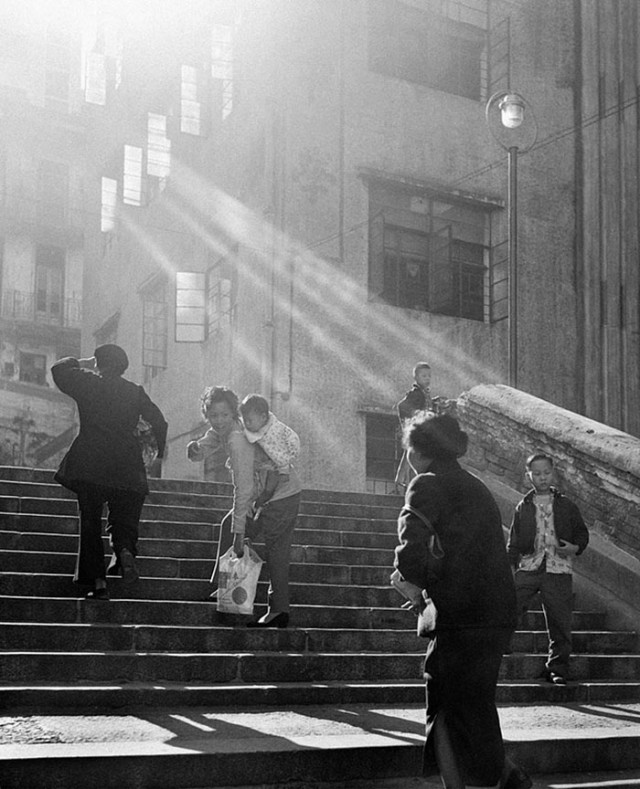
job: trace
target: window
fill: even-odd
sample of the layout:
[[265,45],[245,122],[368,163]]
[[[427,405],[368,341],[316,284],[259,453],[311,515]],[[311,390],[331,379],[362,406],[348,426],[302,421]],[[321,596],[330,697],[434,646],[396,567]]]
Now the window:
[[46,385],[46,355],[20,352],[20,361],[19,380],[23,382],[40,385],[42,386]]
[[101,232],[109,232],[115,229],[115,219],[117,206],[118,186],[117,180],[106,177],[102,177],[101,182]]
[[120,86],[122,71],[123,39],[120,24],[114,17],[105,16],[98,23],[95,42],[91,51],[86,54],[84,68],[84,80],[85,100],[90,104],[106,105],[111,89],[116,90]]
[[124,145],[124,165],[123,188],[123,203],[138,206],[142,205],[142,148],[129,145]]
[[36,250],[35,291],[35,321],[59,326],[63,320],[63,284],[65,261],[65,251],[60,248],[39,245]]
[[181,105],[180,128],[180,132],[196,135],[201,135],[201,108],[198,70],[194,67],[186,65],[182,65],[181,74]]
[[168,327],[168,312],[167,283],[164,278],[155,278],[141,290],[143,306],[143,364],[146,383],[167,367]]
[[223,258],[214,264],[207,273],[207,301],[208,337],[220,331],[226,326],[230,327],[232,322],[234,299],[234,278],[232,262],[228,258]]
[[483,96],[486,79],[486,0],[478,0],[474,3],[431,2],[429,10],[419,9],[396,0],[372,0],[369,4],[369,65],[373,71],[430,86],[436,89],[478,100]]
[[170,170],[170,154],[171,144],[166,134],[167,130],[167,116],[154,113],[148,113],[147,162],[147,174],[161,179],[165,179],[169,176]]
[[370,225],[369,284],[371,298],[396,306],[482,321],[485,317],[485,295],[487,275],[485,238],[488,234],[487,211],[464,202],[457,203],[413,189],[373,183],[370,188],[370,210],[372,218]]
[[214,84],[218,86],[221,98],[221,116],[223,121],[230,114],[233,108],[233,28],[229,25],[218,24],[213,26],[212,35],[212,77]]
[[42,161],[38,173],[38,217],[40,222],[52,225],[59,226],[64,223],[67,211],[69,180],[69,170],[67,164],[49,161]]
[[205,308],[205,294],[204,290],[205,274],[192,272],[176,272],[176,301],[175,342],[202,342],[205,338],[206,321]]
[[378,493],[395,493],[395,475],[402,453],[399,425],[397,417],[392,415],[375,413],[366,413],[365,417],[366,441],[366,480],[367,492]]

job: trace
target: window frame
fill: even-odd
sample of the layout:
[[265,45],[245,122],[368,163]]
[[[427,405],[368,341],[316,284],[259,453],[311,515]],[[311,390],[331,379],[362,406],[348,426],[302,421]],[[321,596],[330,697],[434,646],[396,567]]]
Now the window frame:
[[[390,180],[373,179],[369,186],[370,231],[369,236],[369,300],[386,303],[391,306],[483,322],[492,320],[490,299],[493,295],[491,284],[492,264],[490,239],[491,223],[487,214],[496,206],[431,189]],[[395,292],[389,292],[391,258],[394,246],[391,240],[400,237],[398,248],[410,249],[410,237],[424,239],[423,261],[424,273],[422,281]],[[460,236],[482,234],[483,244]],[[422,302],[411,301],[417,292],[422,294]],[[411,256],[399,254],[399,265]],[[400,282],[401,273],[397,273],[395,281]],[[474,214],[478,221],[469,223]],[[447,212],[454,215],[448,221]]]
[[[401,442],[401,433],[398,418],[396,414],[374,410],[363,410],[365,439],[365,477],[367,490],[371,492],[394,493],[397,468],[403,453]],[[384,451],[380,454],[372,454],[371,450],[374,445],[381,447],[388,446],[393,446],[393,453]],[[377,435],[373,435],[372,428],[376,422],[378,427],[385,427]],[[376,473],[380,471],[384,474]]]
[[418,8],[397,0],[370,0],[368,7],[368,57],[370,71],[427,86],[441,91],[479,101],[487,96],[487,64],[489,43],[487,10],[476,9],[473,23],[462,19],[464,14],[454,12],[459,4],[453,3],[451,9],[444,8],[445,13]]

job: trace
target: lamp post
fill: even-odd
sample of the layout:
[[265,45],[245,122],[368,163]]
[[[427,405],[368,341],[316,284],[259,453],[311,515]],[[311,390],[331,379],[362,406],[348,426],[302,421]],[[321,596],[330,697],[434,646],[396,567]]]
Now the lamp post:
[[[497,92],[488,99],[485,110],[487,125],[493,137],[508,154],[508,177],[507,200],[508,228],[508,356],[509,363],[508,378],[510,386],[517,388],[518,382],[518,227],[517,200],[517,175],[518,153],[526,153],[535,143],[537,136],[537,126],[532,112],[530,113],[533,121],[530,127],[519,134],[513,130],[521,129],[525,116],[525,108],[532,109],[520,94],[508,90]],[[498,126],[496,108],[499,112],[501,126]]]

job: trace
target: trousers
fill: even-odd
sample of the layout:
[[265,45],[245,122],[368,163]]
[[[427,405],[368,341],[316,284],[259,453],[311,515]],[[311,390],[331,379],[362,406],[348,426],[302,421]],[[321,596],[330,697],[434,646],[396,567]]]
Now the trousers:
[[[258,519],[247,519],[245,536],[253,541],[260,535],[264,536],[266,569],[269,576],[268,602],[269,610],[278,613],[289,612],[290,608],[289,577],[291,546],[300,503],[300,493],[295,495],[269,502],[263,506]],[[232,546],[234,536],[231,530],[231,512],[226,515],[221,524],[216,561],[211,578],[212,583],[217,584],[219,559]]]
[[108,508],[107,531],[113,553],[109,571],[117,570],[120,551],[126,547],[135,557],[137,552],[138,528],[145,495],[134,491],[118,489],[83,482],[76,488],[80,520],[79,543],[74,582],[84,585],[92,585],[96,579],[102,579],[106,577],[103,545],[102,540],[102,515],[105,502]]
[[568,573],[550,573],[543,568],[536,571],[517,570],[514,577],[518,611],[521,618],[527,610],[535,593],[540,594],[549,640],[549,649],[546,664],[547,671],[557,673],[564,677],[568,675],[569,661],[572,648],[572,575]]

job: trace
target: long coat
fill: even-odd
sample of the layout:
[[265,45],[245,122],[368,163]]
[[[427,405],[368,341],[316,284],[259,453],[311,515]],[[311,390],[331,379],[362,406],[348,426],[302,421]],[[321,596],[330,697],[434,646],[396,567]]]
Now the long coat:
[[425,524],[408,509],[403,509],[398,523],[399,545],[396,549],[395,566],[407,581],[427,590],[438,610],[438,629],[491,628],[514,629],[516,624],[516,609],[515,590],[504,541],[500,511],[490,492],[480,480],[462,468],[456,460],[434,460],[427,473],[414,478],[406,492],[405,503],[419,511],[428,520],[439,539],[445,555],[437,573],[433,573],[429,547],[430,534]]
[[78,360],[71,356],[56,362],[51,369],[53,379],[58,388],[76,401],[79,413],[80,429],[55,476],[57,482],[76,492],[83,482],[146,494],[149,490],[140,446],[135,431],[141,417],[151,425],[158,447],[158,458],[163,456],[168,426],[161,411],[151,400],[142,387],[119,376],[103,376],[80,368]]

